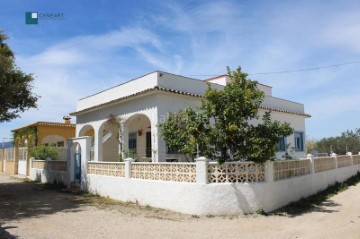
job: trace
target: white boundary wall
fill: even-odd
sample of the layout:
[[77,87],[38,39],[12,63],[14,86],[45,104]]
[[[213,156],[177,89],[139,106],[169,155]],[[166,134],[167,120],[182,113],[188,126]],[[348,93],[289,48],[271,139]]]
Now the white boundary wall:
[[[268,162],[264,165],[259,166],[251,162],[234,162],[221,165],[210,163],[204,158],[198,158],[195,163],[133,163],[131,159],[126,159],[124,163],[88,162],[82,158],[82,174],[81,189],[103,196],[124,201],[130,201],[145,205],[167,209],[183,213],[202,215],[233,215],[247,213],[253,213],[261,209],[267,212],[275,210],[292,202],[316,193],[337,182],[342,182],[360,171],[360,155],[354,156],[350,154],[346,156],[335,156],[324,158],[314,158],[310,155],[307,159],[297,160]],[[67,172],[51,171],[40,165],[43,169],[31,168],[30,178],[43,182],[61,181],[70,186]],[[69,166],[67,170],[73,170]]]
[[[314,159],[310,156],[308,159],[302,160],[282,161],[279,162],[281,172],[286,171],[285,178],[278,180],[274,180],[274,162],[268,162],[265,167],[265,179],[253,180],[253,182],[233,183],[210,183],[208,177],[208,167],[209,163],[205,160],[198,160],[196,163],[196,182],[183,182],[161,181],[161,172],[158,180],[141,179],[131,178],[131,160],[125,162],[125,177],[118,177],[93,174],[87,174],[86,187],[89,192],[124,201],[130,201],[137,202],[142,205],[148,205],[172,210],[184,213],[203,215],[209,214],[216,215],[230,215],[255,212],[261,209],[267,212],[277,209],[299,199],[316,193],[325,189],[336,182],[342,182],[360,171],[360,164],[353,165],[353,163],[349,164],[348,166],[315,173],[314,166]],[[337,156],[327,158],[329,161],[333,160],[338,161]],[[307,170],[301,171],[304,165],[310,166]],[[150,174],[157,175],[152,168],[149,172]],[[347,158],[353,162],[352,156],[348,154]],[[238,175],[242,172],[236,171]]]
[[200,184],[194,183],[170,182],[120,178],[117,177],[87,174],[88,188],[89,192],[124,201],[138,202],[139,204],[168,209],[184,213],[203,215],[209,214],[216,215],[230,215],[256,212],[257,210],[262,209],[266,212],[272,211],[299,199],[313,194],[326,188],[336,182],[341,182],[354,175],[360,170],[360,165],[355,165],[338,169],[281,180],[273,182],[247,183]]
[[[43,183],[54,183],[55,181],[58,183],[62,183],[65,185],[69,185],[69,180],[68,172],[66,171],[50,170],[47,164],[49,162],[45,161],[35,161],[32,157],[30,161],[31,163],[30,170],[29,179]],[[42,166],[37,168],[36,167],[34,163],[35,162],[39,162]]]

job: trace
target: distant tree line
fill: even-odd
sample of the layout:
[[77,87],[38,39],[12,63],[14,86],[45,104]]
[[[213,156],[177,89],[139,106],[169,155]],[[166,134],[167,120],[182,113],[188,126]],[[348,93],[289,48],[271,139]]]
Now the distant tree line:
[[316,150],[320,153],[327,153],[346,154],[346,152],[352,152],[353,154],[357,154],[360,150],[360,129],[358,128],[354,130],[348,130],[344,132],[342,132],[340,136],[325,138],[322,139],[318,141],[312,140],[308,140],[307,143],[308,150],[309,154],[312,150]]

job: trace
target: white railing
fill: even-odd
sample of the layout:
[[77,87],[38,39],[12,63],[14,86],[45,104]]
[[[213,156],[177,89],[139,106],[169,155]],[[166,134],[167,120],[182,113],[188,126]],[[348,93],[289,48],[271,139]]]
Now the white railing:
[[360,155],[353,155],[353,164],[356,165],[360,164]]
[[122,177],[126,176],[125,175],[125,165],[124,163],[112,162],[88,162],[87,165],[87,169],[89,174],[93,174],[109,176]]
[[310,160],[308,159],[302,159],[300,160],[295,160],[275,161],[274,164],[274,180],[277,180],[289,178],[302,175],[310,174]]
[[331,170],[336,168],[336,164],[335,159],[334,157],[315,157],[314,160],[314,165],[315,173],[324,171]]
[[265,180],[265,169],[264,164],[257,164],[253,162],[231,162],[221,164],[215,163],[208,163],[208,183],[233,183],[254,182],[261,182]]
[[196,182],[196,165],[193,163],[131,163],[131,176],[132,178],[152,180],[168,181],[183,182],[187,182],[191,183]]
[[342,156],[337,156],[337,167],[340,168],[342,167],[351,166],[352,164],[351,156],[345,155],[340,155]]

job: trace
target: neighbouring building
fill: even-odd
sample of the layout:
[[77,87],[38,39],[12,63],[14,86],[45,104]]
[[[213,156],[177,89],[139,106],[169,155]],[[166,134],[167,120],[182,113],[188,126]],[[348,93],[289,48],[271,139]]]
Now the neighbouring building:
[[67,147],[67,139],[75,137],[75,129],[76,125],[71,123],[70,117],[66,116],[63,118],[65,122],[47,122],[41,121],[37,122],[12,130],[14,135],[14,139],[15,145],[23,146],[27,146],[50,145],[60,147]]
[[[202,96],[210,83],[213,88],[221,90],[231,79],[228,75],[223,75],[203,81],[159,71],[155,71],[146,75],[81,99],[77,103],[76,112],[69,114],[76,117],[76,137],[91,136],[91,161],[117,161],[121,152],[135,151],[135,160],[140,161],[163,162],[173,158],[183,161],[182,155],[177,154],[166,147],[164,140],[159,136],[160,130],[158,124],[166,119],[169,112],[176,112],[186,107],[199,105]],[[282,159],[287,149],[293,158],[301,158],[306,154],[305,133],[305,119],[311,116],[304,112],[304,105],[272,96],[272,87],[258,83],[258,88],[266,94],[258,114],[271,110],[273,119],[283,122],[289,122],[294,130],[294,134],[288,137],[279,139],[279,151],[276,155],[278,159]],[[112,116],[121,117],[123,123],[120,130],[114,131],[114,126],[108,121]]]
[[28,152],[28,147],[42,145],[58,146],[61,155],[60,158],[66,161],[67,157],[67,143],[69,138],[75,138],[75,124],[72,124],[68,115],[63,118],[65,122],[46,122],[40,121],[12,130],[14,137],[14,144],[12,147],[3,149],[0,152],[1,172],[6,172],[10,174],[20,174],[29,175],[29,165],[30,167]]

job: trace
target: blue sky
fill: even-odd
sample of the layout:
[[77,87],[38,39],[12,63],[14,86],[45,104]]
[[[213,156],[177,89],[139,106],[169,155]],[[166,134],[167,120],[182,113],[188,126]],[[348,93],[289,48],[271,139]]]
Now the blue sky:
[[[106,1],[2,0],[0,4],[0,27],[9,37],[8,43],[15,52],[17,65],[28,73],[36,75],[35,92],[40,95],[39,108],[22,113],[22,118],[0,124],[0,137],[11,137],[10,130],[36,121],[62,121],[63,116],[75,111],[76,101],[81,98],[155,70],[161,70],[182,75],[196,75],[195,78],[203,79],[210,75],[224,75],[226,66],[233,68],[240,66],[248,73],[268,72],[318,67],[360,60],[360,1],[315,1],[245,1]],[[305,104],[305,111],[313,116],[306,120],[307,135],[311,138],[319,139],[323,137],[334,136],[345,130],[358,128],[360,116],[360,64],[350,64],[321,70],[279,74],[251,74],[250,78],[273,87],[273,95]],[[58,21],[39,21],[39,25],[25,25],[25,14],[28,10],[43,13],[63,13],[65,19]]]

